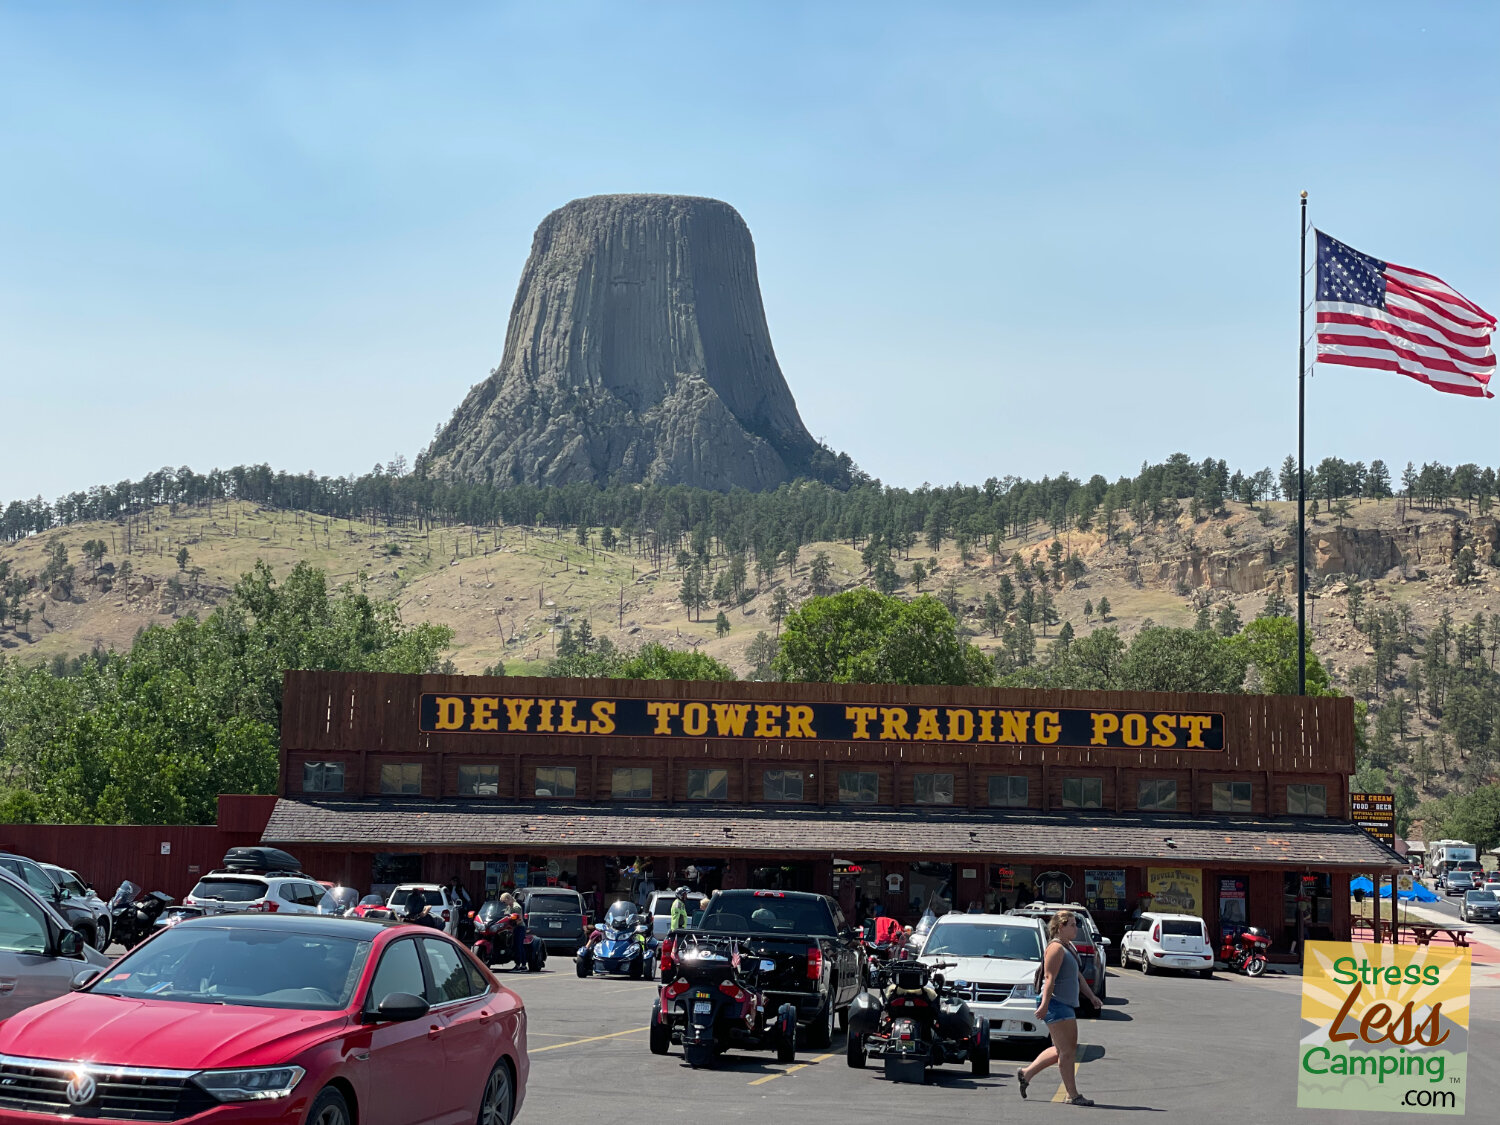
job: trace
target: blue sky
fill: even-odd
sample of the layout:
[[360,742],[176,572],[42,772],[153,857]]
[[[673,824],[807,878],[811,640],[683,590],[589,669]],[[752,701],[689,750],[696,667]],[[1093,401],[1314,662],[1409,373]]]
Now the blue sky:
[[[537,222],[569,198],[617,190],[704,194],[730,201],[750,224],[776,352],[810,430],[889,484],[973,482],[1007,474],[1124,474],[1179,449],[1252,470],[1295,448],[1297,190],[1309,189],[1314,222],[1359,249],[1438,274],[1492,311],[1500,311],[1500,91],[1493,79],[1500,4],[1347,5],[1079,4],[80,4],[0,0],[0,501],[136,477],[161,465],[226,466],[249,461],[337,475],[419,451],[469,388],[498,363],[514,289]],[[1493,463],[1499,403],[1446,397],[1399,376],[1327,369],[1309,383],[1309,455]]]

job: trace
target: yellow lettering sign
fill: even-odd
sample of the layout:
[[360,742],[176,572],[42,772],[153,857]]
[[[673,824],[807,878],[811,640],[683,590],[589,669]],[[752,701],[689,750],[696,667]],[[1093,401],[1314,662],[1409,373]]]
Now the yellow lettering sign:
[[698,702],[693,702],[685,704],[682,711],[682,725],[684,733],[691,736],[700,736],[707,733],[709,722],[709,712],[706,704]]
[[914,737],[915,741],[942,741],[942,734],[938,722],[936,708],[919,708],[918,713],[918,724]]
[[734,704],[714,703],[713,708],[717,734],[722,737],[733,736],[739,737],[744,735],[747,721],[751,708],[750,704]]
[[845,706],[845,716],[854,723],[853,739],[866,739],[870,737],[868,724],[878,716],[878,708],[869,706]]
[[615,728],[614,716],[616,705],[613,701],[601,700],[595,702],[592,706],[593,719],[589,725],[591,734],[609,734],[614,732]]
[[910,736],[906,729],[907,713],[905,708],[895,707],[882,707],[881,711],[883,720],[881,740],[910,740]]
[[813,711],[812,707],[804,705],[788,705],[786,709],[786,738],[797,738],[816,739],[817,736],[812,727]]
[[476,731],[498,731],[498,720],[495,714],[495,709],[498,703],[498,699],[491,697],[473,697],[472,702],[473,709],[470,729]]
[[444,696],[437,696],[436,700],[437,708],[437,718],[434,729],[441,730],[461,730],[464,724],[466,710],[464,700],[458,697]]
[[973,713],[966,709],[951,709],[947,710],[948,725],[946,741],[968,742],[973,738],[974,728],[974,720]]
[[576,734],[587,733],[589,724],[585,720],[575,717],[574,712],[578,701],[571,699],[561,701],[558,728],[560,733]]
[[529,714],[534,703],[533,699],[506,698],[502,700],[507,713],[508,731],[526,731]]
[[777,738],[782,737],[780,718],[782,710],[782,705],[755,705],[756,716],[755,737],[762,738]]
[[1052,744],[1057,742],[1061,731],[1060,715],[1055,711],[1037,711],[1035,719],[1035,739],[1038,744]]
[[680,705],[675,702],[647,702],[646,707],[647,714],[656,717],[656,726],[653,733],[659,735],[670,735],[672,731],[669,722],[670,716],[675,715],[680,711]]
[[1092,733],[1090,741],[1090,745],[1108,745],[1107,735],[1119,732],[1119,717],[1112,713],[1091,713]]

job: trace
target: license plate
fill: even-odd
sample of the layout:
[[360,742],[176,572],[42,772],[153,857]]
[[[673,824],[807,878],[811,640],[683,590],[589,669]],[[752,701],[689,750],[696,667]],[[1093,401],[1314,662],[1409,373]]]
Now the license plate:
[[563,923],[558,920],[548,921],[549,928],[556,929],[562,928]]
[[707,1014],[711,1009],[711,1003],[708,1001],[695,1001],[693,1008],[694,1014]]

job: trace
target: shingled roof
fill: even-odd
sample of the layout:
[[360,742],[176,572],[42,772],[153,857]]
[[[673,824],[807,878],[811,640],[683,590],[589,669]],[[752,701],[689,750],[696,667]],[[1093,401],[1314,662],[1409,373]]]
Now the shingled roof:
[[886,855],[1158,861],[1176,864],[1279,864],[1370,871],[1402,865],[1404,860],[1351,823],[1335,820],[1270,820],[1137,814],[919,809],[896,811],[843,807],[506,804],[420,800],[356,800],[308,801],[279,799],[261,839],[268,844],[497,851],[543,849],[587,853],[611,852]]

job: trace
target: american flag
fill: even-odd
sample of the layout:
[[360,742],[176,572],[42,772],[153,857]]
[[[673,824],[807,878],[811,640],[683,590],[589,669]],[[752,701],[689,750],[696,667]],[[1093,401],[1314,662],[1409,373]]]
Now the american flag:
[[1317,231],[1316,341],[1318,362],[1395,371],[1409,376],[1443,392],[1476,397],[1495,397],[1487,387],[1496,363],[1491,339],[1497,319],[1433,275],[1376,259]]

